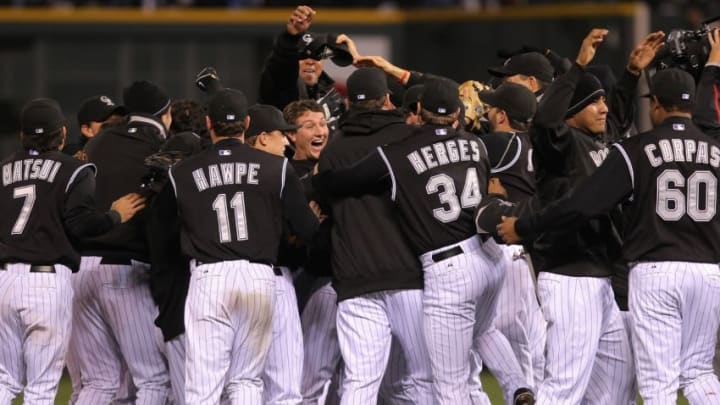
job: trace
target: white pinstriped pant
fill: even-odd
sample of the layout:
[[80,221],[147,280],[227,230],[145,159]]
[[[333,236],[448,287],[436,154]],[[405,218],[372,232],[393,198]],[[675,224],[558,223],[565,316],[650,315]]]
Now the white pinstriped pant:
[[285,267],[279,267],[282,275],[276,278],[275,291],[276,291],[275,308],[272,327],[272,338],[262,377],[266,388],[263,393],[263,403],[267,405],[292,405],[301,403],[302,397],[300,390],[302,376],[303,350],[303,337],[297,299],[290,270]]
[[635,351],[639,389],[646,405],[676,404],[677,391],[680,387],[691,404],[720,404],[720,383],[713,372],[712,364],[720,319],[720,269],[717,264],[678,262],[642,262],[633,266],[630,272],[629,299],[633,345]]
[[[337,295],[330,283],[329,279],[319,278],[316,282],[324,284],[312,293],[305,306],[301,315],[304,346],[304,353],[301,391],[304,405],[317,405],[322,398],[324,389],[331,379],[337,378],[337,373],[341,359],[336,326]],[[331,398],[336,397],[331,384],[327,397]]]
[[6,264],[6,271],[0,271],[0,404],[7,405],[25,388],[25,403],[36,405],[53,405],[69,341],[71,328],[72,289],[70,279],[71,271],[63,265],[55,265],[55,273],[29,273],[30,265],[24,264]]
[[216,405],[223,395],[234,405],[261,405],[263,385],[261,377],[272,336],[272,324],[275,296],[275,274],[270,266],[241,260],[195,266],[191,265],[192,272],[185,311],[186,340],[186,403],[196,405]]
[[532,268],[528,264],[529,257],[524,253],[521,245],[501,245],[505,255],[506,273],[498,299],[498,309],[495,321],[495,326],[508,340],[524,374],[528,387],[535,387],[543,380],[544,368],[544,353],[547,327],[538,301]]
[[393,339],[397,344],[397,349],[401,351],[404,358],[408,376],[414,391],[411,395],[415,404],[422,405],[433,405],[432,378],[429,357],[422,332],[422,289],[413,290],[392,290],[375,292],[344,300],[338,304],[337,319],[337,327],[340,346],[345,365],[341,401],[341,405],[360,405],[377,403],[380,388],[390,355]]
[[[423,254],[420,258],[424,268],[425,281],[424,296],[424,331],[432,365],[434,389],[437,401],[441,405],[463,405],[472,403],[469,383],[471,352],[474,338],[490,329],[494,318],[498,291],[502,282],[503,272],[499,263],[502,258],[502,252],[492,239],[482,244],[478,235],[461,242]],[[435,263],[430,257],[434,254],[454,247],[461,246],[463,253]]]
[[74,331],[73,338],[78,347],[77,356],[81,368],[82,389],[77,401],[79,405],[106,404],[115,398],[120,386],[124,360],[137,390],[135,403],[139,405],[163,405],[168,400],[170,380],[164,353],[162,334],[153,323],[158,311],[151,296],[147,282],[148,264],[132,260],[132,265],[101,264],[101,256],[82,257],[79,276],[74,283],[76,299],[73,314]]
[[538,276],[538,287],[540,302],[548,325],[546,347],[545,378],[539,388],[536,403],[540,405],[574,405],[578,404],[619,405],[633,404],[635,400],[633,362],[629,338],[622,317],[615,301],[609,277],[574,277],[545,272]]
[[171,381],[172,405],[182,405],[186,404],[185,399],[185,380],[186,336],[184,333],[170,340],[165,342],[165,352],[168,362],[168,368]]

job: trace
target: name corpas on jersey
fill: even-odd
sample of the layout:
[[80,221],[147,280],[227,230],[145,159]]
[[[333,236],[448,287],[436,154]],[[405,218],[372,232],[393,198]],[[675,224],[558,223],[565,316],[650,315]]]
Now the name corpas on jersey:
[[63,163],[50,159],[28,159],[12,161],[3,165],[2,170],[3,186],[7,186],[12,183],[38,179],[52,183],[61,167]]
[[201,192],[209,188],[230,185],[235,185],[246,184],[255,185],[259,184],[258,178],[261,165],[257,163],[233,162],[228,163],[212,164],[204,168],[195,169],[192,173],[197,189]]
[[445,141],[437,142],[414,151],[406,156],[418,175],[430,169],[440,166],[463,161],[472,161],[479,162],[481,157],[479,142],[474,140],[460,139],[453,139]]
[[699,164],[708,164],[717,169],[720,165],[720,148],[714,145],[710,145],[704,141],[697,141],[694,139],[683,139],[674,138],[670,139],[662,139],[655,143],[649,144],[644,147],[645,152],[651,166],[658,167],[663,163],[678,162],[687,162]]

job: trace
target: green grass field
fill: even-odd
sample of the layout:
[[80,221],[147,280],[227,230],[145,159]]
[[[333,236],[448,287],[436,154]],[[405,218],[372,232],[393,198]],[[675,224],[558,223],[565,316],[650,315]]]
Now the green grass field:
[[[501,390],[494,377],[487,373],[483,373],[482,378],[483,386],[491,400],[493,405],[501,405],[504,403]],[[60,404],[64,405],[67,404],[72,391],[70,381],[66,374],[64,375],[61,381],[57,397],[56,398],[56,404]],[[23,403],[21,397],[13,401],[13,405],[19,405]],[[678,402],[679,405],[688,405],[688,403],[683,397]],[[637,404],[642,404],[641,399]]]

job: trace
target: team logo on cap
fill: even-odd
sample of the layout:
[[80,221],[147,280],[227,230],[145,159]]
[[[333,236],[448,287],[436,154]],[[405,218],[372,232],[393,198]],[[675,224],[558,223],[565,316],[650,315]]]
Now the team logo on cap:
[[446,108],[441,107],[437,109],[437,111],[439,114],[443,114],[447,113],[447,112]]
[[105,96],[101,96],[99,100],[103,103],[108,106],[114,106],[114,104],[112,100],[109,97]]
[[44,133],[44,129],[42,128],[36,128],[34,131],[35,134],[40,134]]
[[688,100],[690,99],[690,95],[687,93],[682,93],[681,95],[681,99],[684,100]]
[[310,44],[313,40],[313,38],[311,34],[309,33],[307,33],[302,36],[302,41],[306,44]]
[[227,120],[230,121],[234,121],[236,117],[234,114],[227,114],[226,117]]

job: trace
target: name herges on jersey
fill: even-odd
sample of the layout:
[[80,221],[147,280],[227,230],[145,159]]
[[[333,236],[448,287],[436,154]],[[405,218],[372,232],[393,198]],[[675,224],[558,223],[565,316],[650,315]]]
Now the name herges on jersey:
[[478,141],[463,139],[452,139],[447,141],[437,142],[421,148],[408,154],[407,157],[417,174],[421,174],[429,169],[448,164],[463,161],[472,161],[479,162],[481,157],[480,148]]

